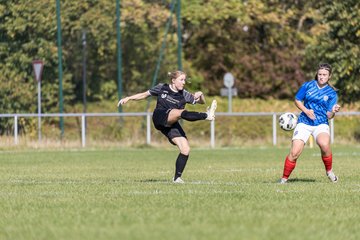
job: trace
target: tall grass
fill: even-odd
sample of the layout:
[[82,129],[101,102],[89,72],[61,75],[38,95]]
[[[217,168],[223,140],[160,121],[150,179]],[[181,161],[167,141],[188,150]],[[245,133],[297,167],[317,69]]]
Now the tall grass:
[[284,158],[288,148],[232,148],[211,150],[198,148],[193,150],[183,178],[187,183],[183,185],[171,184],[177,152],[175,148],[162,150],[149,148],[139,149],[48,151],[3,151],[0,157],[0,239],[131,239],[305,239],[360,239],[359,212],[360,191],[359,184],[360,152],[358,147],[346,147],[334,146],[334,169],[340,180],[338,184],[331,184],[326,177],[318,149],[306,149],[300,159],[289,184],[280,186],[277,181],[281,176]]

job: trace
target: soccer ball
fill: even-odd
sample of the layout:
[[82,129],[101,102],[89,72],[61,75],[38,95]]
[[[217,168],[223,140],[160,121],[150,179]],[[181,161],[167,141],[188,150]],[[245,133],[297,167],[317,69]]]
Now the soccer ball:
[[279,117],[279,122],[280,128],[286,131],[288,131],[292,130],[296,127],[297,123],[297,116],[294,114],[290,112],[287,112],[283,114]]

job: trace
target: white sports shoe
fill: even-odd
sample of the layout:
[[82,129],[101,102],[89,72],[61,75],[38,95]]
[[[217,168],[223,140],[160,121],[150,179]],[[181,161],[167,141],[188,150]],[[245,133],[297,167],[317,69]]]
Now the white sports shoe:
[[215,100],[213,100],[210,107],[209,106],[207,110],[206,114],[207,112],[207,116],[206,120],[207,120],[211,121],[215,119],[215,111],[217,107],[217,101]]
[[332,170],[328,172],[327,171],[327,175],[331,182],[336,183],[338,182],[338,178],[334,173]]
[[289,179],[283,178],[281,178],[279,182],[281,184],[286,184],[288,180]]
[[173,183],[178,184],[184,184],[185,183],[179,176],[176,180],[174,179],[173,178]]

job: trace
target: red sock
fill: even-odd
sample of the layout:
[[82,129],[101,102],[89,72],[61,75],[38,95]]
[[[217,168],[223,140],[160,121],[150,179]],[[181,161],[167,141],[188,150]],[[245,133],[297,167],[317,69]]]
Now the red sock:
[[290,161],[287,156],[285,160],[283,175],[283,178],[288,179],[291,173],[295,167],[296,166],[296,162]]
[[325,166],[326,172],[328,172],[332,170],[332,154],[328,156],[322,156],[322,159]]

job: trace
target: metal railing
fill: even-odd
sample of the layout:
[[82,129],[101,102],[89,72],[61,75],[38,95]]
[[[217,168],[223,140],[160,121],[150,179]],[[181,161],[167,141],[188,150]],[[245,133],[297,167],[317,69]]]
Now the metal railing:
[[[26,114],[0,114],[0,118],[14,118],[14,144],[16,145],[19,143],[18,138],[18,121],[19,117],[27,118],[36,117],[40,119],[47,117],[81,117],[81,143],[82,147],[86,147],[86,118],[95,117],[135,117],[146,116],[146,144],[151,144],[151,122],[152,112],[130,112],[128,113],[64,113],[62,114],[58,113]],[[272,116],[272,140],[274,147],[277,143],[277,131],[278,117],[283,113],[281,112],[217,112],[215,116],[236,117],[251,117]],[[211,121],[210,128],[210,147],[214,148],[216,144],[215,141],[215,136],[216,132],[215,125],[215,121]],[[330,124],[331,142],[334,143],[334,119],[330,119]],[[360,116],[360,112],[341,112],[336,115],[345,116],[351,116],[353,115]],[[39,132],[41,129],[39,126]]]

